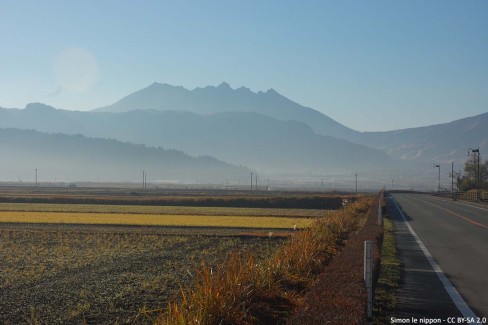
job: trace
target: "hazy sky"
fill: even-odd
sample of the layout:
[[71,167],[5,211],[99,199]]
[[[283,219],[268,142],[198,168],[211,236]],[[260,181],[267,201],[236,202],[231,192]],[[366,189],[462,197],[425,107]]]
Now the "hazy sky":
[[119,1],[30,1],[0,0],[0,106],[22,108],[29,102],[42,102],[59,108],[85,110],[110,104],[132,92],[157,82],[181,85],[189,89],[228,82],[234,88],[246,86],[254,91],[272,89],[301,104],[318,110],[346,125],[357,130],[386,130],[434,124],[488,112],[488,0],[333,1]]

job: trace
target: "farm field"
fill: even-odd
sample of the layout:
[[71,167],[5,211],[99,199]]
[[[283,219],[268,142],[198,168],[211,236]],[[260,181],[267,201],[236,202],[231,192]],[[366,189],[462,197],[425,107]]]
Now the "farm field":
[[0,203],[0,212],[5,211],[44,212],[65,212],[88,213],[111,213],[134,214],[153,214],[176,215],[197,215],[220,216],[267,216],[290,217],[321,217],[325,214],[323,209],[263,208],[214,207],[175,206],[155,206],[133,205],[113,205],[91,204],[66,204],[32,203]]
[[258,216],[236,216],[202,215],[170,215],[103,213],[82,213],[60,212],[48,212],[0,211],[0,222],[7,223],[37,223],[86,224],[119,225],[165,226],[209,227],[258,228],[285,229],[304,228],[309,226],[313,219],[305,218],[274,217]]
[[181,228],[176,235],[155,229],[145,229],[144,233],[132,231],[119,226],[116,232],[108,232],[97,226],[84,226],[78,231],[77,226],[33,228],[22,225],[0,225],[0,324],[40,323],[45,324],[87,323],[92,324],[151,324],[150,320],[140,311],[144,308],[154,310],[165,307],[168,301],[178,296],[180,284],[184,286],[190,283],[196,267],[203,261],[213,266],[224,260],[233,251],[250,251],[264,257],[284,241],[278,237],[246,237],[229,234],[217,235],[212,231]]
[[[24,191],[16,189],[11,192],[0,190],[0,241],[0,324],[36,323],[45,324],[87,323],[92,324],[151,324],[151,319],[171,301],[180,300],[180,285],[184,287],[193,283],[196,270],[202,262],[210,266],[218,266],[234,252],[241,254],[251,253],[259,259],[266,259],[295,232],[308,227],[314,219],[327,216],[329,210],[336,210],[343,198],[321,195],[265,193],[255,196],[242,193],[220,197],[214,193],[178,193],[173,197],[161,192],[137,192],[136,199],[126,190],[78,189],[67,196],[58,190],[51,193],[46,189]],[[311,208],[307,204],[325,207],[321,209]],[[59,203],[69,202],[76,197],[75,203]],[[175,202],[182,205],[166,205]]]
[[80,188],[44,187],[35,188],[29,187],[9,186],[11,187],[0,187],[0,203],[7,203],[85,204],[110,205],[169,206],[218,207],[255,208],[317,209],[339,209],[343,199],[351,198],[351,195],[342,195],[327,193],[314,193],[246,191],[190,190],[149,189],[125,188]]

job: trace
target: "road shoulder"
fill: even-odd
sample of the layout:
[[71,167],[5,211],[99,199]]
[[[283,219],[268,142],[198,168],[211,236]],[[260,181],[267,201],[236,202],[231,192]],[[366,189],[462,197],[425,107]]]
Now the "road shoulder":
[[400,319],[420,319],[424,318],[435,319],[440,319],[447,323],[448,317],[463,317],[446,290],[443,284],[432,267],[417,241],[411,232],[392,198],[388,198],[387,205],[387,211],[390,216],[394,226],[394,235],[397,243],[397,247],[402,268],[402,276],[400,286],[397,293],[397,309],[394,317]]

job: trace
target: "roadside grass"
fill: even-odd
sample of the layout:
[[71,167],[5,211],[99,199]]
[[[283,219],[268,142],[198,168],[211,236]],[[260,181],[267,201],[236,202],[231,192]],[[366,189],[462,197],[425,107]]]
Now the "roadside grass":
[[397,251],[393,234],[393,225],[387,216],[384,220],[384,236],[382,248],[380,271],[375,292],[374,316],[376,325],[389,323],[390,318],[392,317],[396,307],[396,292],[400,284],[401,266]]
[[255,216],[226,216],[204,215],[165,215],[143,214],[101,213],[82,213],[60,212],[40,212],[18,211],[0,211],[0,222],[17,223],[41,223],[64,224],[132,225],[157,226],[175,226],[198,227],[226,227],[249,228],[260,228],[283,229],[306,228],[312,223],[314,219],[306,218],[299,218]]
[[370,240],[374,242],[372,251],[373,273],[376,273],[379,266],[380,248],[383,237],[383,227],[379,226],[377,220],[377,196],[372,200],[364,225],[348,237],[339,254],[332,259],[324,268],[313,285],[303,298],[303,302],[287,320],[287,324],[294,325],[327,324],[367,324],[366,316],[366,292],[364,284],[364,240]]
[[258,263],[252,255],[243,256],[234,254],[217,268],[211,269],[204,262],[198,270],[194,286],[181,288],[181,301],[172,303],[154,320],[156,324],[265,324],[285,323],[286,319],[300,302],[306,289],[309,288],[323,268],[338,252],[340,246],[348,234],[357,229],[359,220],[366,215],[371,204],[371,199],[364,198],[348,205],[344,209],[328,213],[326,217],[318,219],[306,229],[295,234],[291,238],[288,243],[278,248],[272,256]]

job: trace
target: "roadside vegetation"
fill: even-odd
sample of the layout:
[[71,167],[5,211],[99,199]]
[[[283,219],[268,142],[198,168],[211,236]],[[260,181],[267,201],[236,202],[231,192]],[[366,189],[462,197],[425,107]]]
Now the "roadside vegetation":
[[373,274],[377,274],[379,265],[380,253],[383,231],[383,227],[378,225],[377,218],[378,201],[375,197],[371,203],[369,212],[363,226],[355,233],[349,237],[343,249],[324,269],[311,289],[304,297],[303,302],[286,324],[297,325],[348,324],[368,324],[366,317],[366,292],[364,284],[364,240],[373,240],[372,260],[373,264]]
[[323,268],[339,251],[342,244],[349,234],[358,228],[359,220],[365,217],[372,201],[366,198],[354,203],[348,204],[344,209],[329,213],[323,218],[318,219],[306,229],[295,234],[286,245],[280,247],[267,259],[259,261],[251,254],[245,256],[234,254],[217,268],[211,268],[204,262],[196,272],[196,277],[192,286],[181,288],[181,301],[171,303],[155,320],[155,324],[267,324],[284,322],[301,302],[304,293],[312,285]]
[[401,266],[393,233],[393,225],[389,218],[384,218],[384,237],[382,246],[380,271],[375,290],[375,299],[374,312],[375,324],[379,325],[389,323],[392,316],[393,318],[396,305],[396,292],[400,284]]
[[477,157],[474,152],[466,161],[464,167],[464,173],[461,173],[461,171],[455,172],[453,176],[456,180],[456,185],[459,191],[465,191],[474,190],[479,188],[480,189],[488,190],[488,160],[483,161],[479,156],[479,151]]

